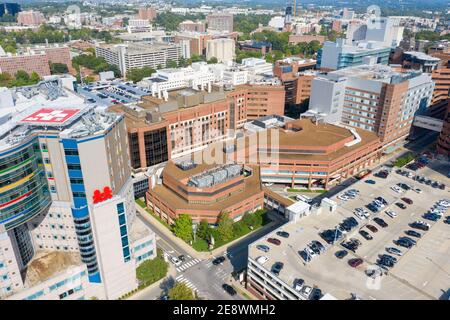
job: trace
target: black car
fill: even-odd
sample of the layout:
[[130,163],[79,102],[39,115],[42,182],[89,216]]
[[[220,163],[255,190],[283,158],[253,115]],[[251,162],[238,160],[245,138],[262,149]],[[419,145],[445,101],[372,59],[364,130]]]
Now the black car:
[[319,300],[321,299],[323,295],[321,289],[317,288],[314,288],[311,293],[309,299],[312,300]]
[[385,260],[389,260],[394,262],[395,264],[398,261],[397,258],[387,254],[382,254],[381,256],[380,254],[380,259]]
[[300,256],[305,262],[309,262],[311,259],[307,252],[304,250],[302,250],[298,252]]
[[406,205],[402,204],[404,203],[397,202],[396,205],[397,206],[402,209],[406,209]]
[[340,250],[336,252],[335,255],[338,259],[341,259],[345,257],[346,255],[347,257],[348,251],[344,250]]
[[445,220],[444,221],[445,224],[450,224],[450,216],[447,216]]
[[337,240],[341,239],[343,237],[343,233],[339,230],[334,229],[336,230],[327,229],[319,234],[328,244],[332,244]]
[[232,296],[234,296],[236,294],[236,290],[231,286],[227,284],[224,283],[222,286],[222,287],[226,292]]
[[421,238],[421,234],[413,230],[409,230],[405,231],[405,234],[411,236],[418,238]]
[[411,238],[406,236],[398,238],[401,240],[404,240],[412,244],[412,245],[416,245],[417,242]]
[[437,221],[442,217],[434,213],[427,213],[423,215],[422,216],[422,217],[428,220],[433,221]]
[[284,265],[282,262],[277,262],[272,266],[272,270],[271,270],[274,274],[278,276],[281,270],[283,269]]
[[388,225],[382,218],[376,217],[372,220],[376,223],[383,228],[387,227]]
[[289,233],[284,231],[280,231],[276,232],[277,235],[284,238],[288,238],[289,237]]
[[410,249],[413,245],[413,244],[403,239],[399,239],[393,242],[395,243],[395,244],[399,246],[404,247],[408,249]]
[[357,252],[356,251],[358,248],[358,244],[357,244],[353,242],[349,241],[347,242],[342,242],[341,245],[345,248],[353,252]]
[[218,265],[223,263],[226,259],[224,256],[221,256],[216,258],[212,261],[213,266],[214,265]]
[[186,259],[184,255],[181,255],[177,258],[181,261],[184,262]]
[[421,223],[420,223],[415,222],[410,224],[410,227],[424,231],[428,231],[429,230],[429,226],[426,225]]
[[368,232],[364,230],[360,230],[359,232],[361,236],[362,236],[367,240],[372,240],[373,238]]
[[388,205],[388,203],[385,199],[380,196],[376,198],[375,199],[381,202],[385,205]]
[[308,246],[314,253],[319,254],[325,251],[325,247],[318,241],[314,240],[315,241],[311,241],[311,242]]

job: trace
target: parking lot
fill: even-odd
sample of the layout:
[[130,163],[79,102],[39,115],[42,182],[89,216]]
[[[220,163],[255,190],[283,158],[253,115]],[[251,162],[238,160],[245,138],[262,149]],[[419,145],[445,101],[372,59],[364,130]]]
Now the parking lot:
[[[319,287],[323,292],[327,292],[340,299],[349,299],[352,293],[363,299],[440,299],[448,297],[450,285],[450,225],[444,223],[445,217],[450,215],[450,208],[445,212],[442,218],[435,222],[424,219],[422,215],[428,211],[434,203],[442,199],[450,199],[449,185],[443,190],[417,182],[410,178],[397,174],[394,169],[385,179],[371,175],[347,188],[356,189],[360,192],[352,199],[345,201],[337,199],[344,191],[330,198],[338,203],[337,211],[331,213],[311,214],[295,223],[288,223],[282,229],[291,235],[287,239],[278,237],[281,241],[280,247],[270,244],[271,250],[265,254],[269,259],[264,266],[270,270],[270,266],[277,261],[285,262],[279,277],[282,281],[291,286],[296,278],[304,279],[306,285]],[[387,268],[385,274],[375,279],[368,277],[365,272],[369,268],[375,268],[379,255],[388,253],[386,247],[394,247],[402,251],[403,256],[395,256],[398,261],[392,268]],[[327,244],[318,234],[327,229],[333,229],[347,217],[353,217],[358,221],[359,225],[333,244]],[[448,162],[439,164],[433,163],[429,166],[418,170],[414,174],[424,175],[442,183],[448,183],[448,177],[442,173],[449,172]],[[370,214],[369,219],[360,219],[354,215],[355,208],[364,208],[376,198],[381,196],[388,204],[377,213],[367,210]],[[312,240],[317,240],[326,246],[326,251],[306,262],[300,256],[298,251],[305,249]],[[393,241],[406,236],[406,230],[413,230],[422,235],[420,239],[408,236],[418,243],[410,249],[395,245]],[[335,255],[336,251],[343,250],[341,243],[352,238],[357,239],[361,244],[355,252],[345,249],[349,253],[344,258],[338,259]],[[428,231],[413,229],[408,225],[417,220],[424,220],[431,226]],[[412,190],[404,190],[399,194],[390,188],[399,183],[410,185]],[[362,259],[363,263],[355,268],[348,265],[348,260],[356,258]],[[384,220],[389,225],[383,228],[372,220],[375,216]],[[374,239],[365,240],[359,233],[362,228]],[[388,209],[398,214],[394,219],[385,213]],[[250,255],[262,255],[253,246],[250,250]],[[367,223],[376,226],[377,232],[371,231],[366,227]],[[400,199],[406,197],[413,201],[411,205]],[[405,210],[397,206],[398,202],[404,204]],[[375,180],[374,184],[365,183],[366,180]],[[437,165],[441,170],[436,170],[432,165]],[[263,239],[257,243],[268,244]],[[266,237],[277,237],[274,233]],[[420,193],[413,190],[420,187]]]

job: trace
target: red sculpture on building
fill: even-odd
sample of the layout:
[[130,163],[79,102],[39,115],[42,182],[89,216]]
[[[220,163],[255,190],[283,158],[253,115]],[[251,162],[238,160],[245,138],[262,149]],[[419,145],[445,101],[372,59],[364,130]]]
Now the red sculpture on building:
[[98,189],[94,191],[93,198],[93,203],[95,204],[106,200],[112,198],[112,191],[110,187],[106,186],[103,188],[103,192],[102,192],[99,190]]

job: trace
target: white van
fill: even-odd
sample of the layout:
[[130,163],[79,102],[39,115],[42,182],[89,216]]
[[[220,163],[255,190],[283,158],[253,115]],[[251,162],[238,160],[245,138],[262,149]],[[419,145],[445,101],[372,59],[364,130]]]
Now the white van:
[[259,264],[263,265],[262,264],[266,263],[269,259],[269,258],[265,256],[261,256],[257,258],[256,260]]
[[309,203],[313,200],[312,199],[304,195],[296,195],[296,200],[299,201],[303,201],[307,203]]

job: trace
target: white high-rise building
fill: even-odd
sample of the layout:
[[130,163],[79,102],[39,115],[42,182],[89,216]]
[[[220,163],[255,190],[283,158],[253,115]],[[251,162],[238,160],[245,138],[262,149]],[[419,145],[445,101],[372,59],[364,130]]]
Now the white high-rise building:
[[139,263],[156,255],[155,236],[136,217],[126,129],[123,116],[106,112],[103,108],[84,103],[84,99],[62,87],[57,79],[43,82],[33,88],[15,88],[15,106],[2,108],[7,117],[2,119],[0,125],[0,229],[0,298],[33,300],[38,299],[88,299],[95,296],[100,299],[115,299],[138,287],[135,268]]
[[233,39],[223,38],[219,38],[217,39],[207,40],[206,56],[208,60],[214,57],[220,62],[228,62],[232,61],[235,57],[235,42]]

